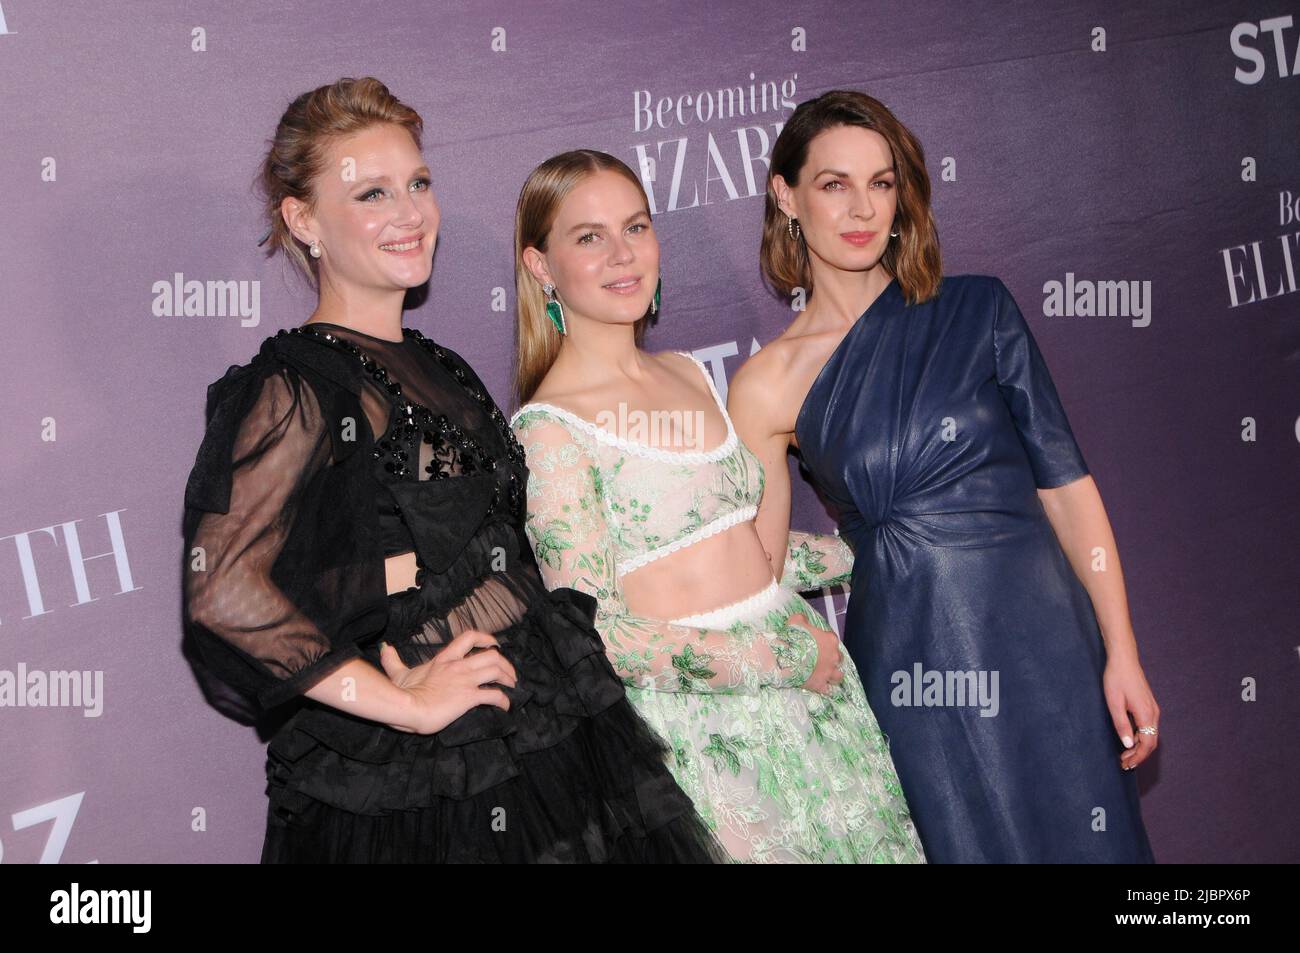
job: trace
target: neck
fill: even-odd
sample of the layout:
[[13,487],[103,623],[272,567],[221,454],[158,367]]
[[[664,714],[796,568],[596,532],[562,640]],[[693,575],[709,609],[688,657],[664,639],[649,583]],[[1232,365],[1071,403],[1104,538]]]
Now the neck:
[[849,271],[832,266],[815,258],[811,261],[814,292],[807,309],[810,318],[818,323],[837,324],[850,324],[858,319],[888,285],[892,277],[881,261],[865,271]]
[[402,307],[405,293],[404,289],[377,289],[352,286],[342,287],[329,282],[323,282],[317,307],[308,321],[318,320],[354,329],[362,333],[394,341],[402,341]]
[[567,332],[554,365],[559,375],[576,389],[583,390],[631,381],[643,381],[647,367],[645,353],[636,346],[634,324],[617,324],[594,320],[578,314],[566,314]]

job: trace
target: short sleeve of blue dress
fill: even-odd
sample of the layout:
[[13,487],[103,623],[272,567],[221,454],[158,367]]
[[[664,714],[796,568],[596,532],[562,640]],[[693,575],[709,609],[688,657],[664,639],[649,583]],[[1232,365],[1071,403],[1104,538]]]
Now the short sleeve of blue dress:
[[993,279],[996,297],[993,337],[994,359],[999,390],[1010,410],[1033,472],[1037,488],[1048,489],[1063,486],[1088,474],[1088,468],[1075,439],[1047,366],[1028,325],[1010,291],[1000,279]]

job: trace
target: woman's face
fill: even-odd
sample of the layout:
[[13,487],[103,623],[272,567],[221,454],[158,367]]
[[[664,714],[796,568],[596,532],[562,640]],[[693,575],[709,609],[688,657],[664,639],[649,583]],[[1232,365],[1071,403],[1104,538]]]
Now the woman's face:
[[659,276],[659,245],[641,193],[634,183],[615,171],[601,170],[589,176],[564,199],[552,225],[544,255],[535,249],[527,249],[525,261],[539,282],[553,284],[568,321],[570,316],[606,323],[632,324],[648,312]]
[[409,133],[401,126],[385,122],[331,144],[325,168],[316,183],[316,208],[309,213],[299,202],[297,221],[289,220],[299,238],[318,240],[322,249],[320,264],[322,285],[351,286],[382,290],[407,289],[429,280],[441,211],[430,189],[430,172]]
[[796,218],[809,250],[810,259],[845,271],[863,271],[875,266],[887,248],[897,208],[896,178],[890,146],[880,133],[856,126],[837,126],[819,133],[809,144],[806,163],[799,174],[800,185],[790,188],[781,175],[772,178],[782,211]]

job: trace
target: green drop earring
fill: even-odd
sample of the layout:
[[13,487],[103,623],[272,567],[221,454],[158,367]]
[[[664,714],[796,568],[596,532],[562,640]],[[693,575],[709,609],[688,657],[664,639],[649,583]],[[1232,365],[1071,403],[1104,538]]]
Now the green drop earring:
[[543,285],[543,291],[547,295],[546,312],[548,317],[561,335],[567,334],[562,306],[556,297],[554,285],[549,282]]
[[657,282],[651,306],[650,313],[655,315],[659,309],[661,301],[662,276],[657,281]]

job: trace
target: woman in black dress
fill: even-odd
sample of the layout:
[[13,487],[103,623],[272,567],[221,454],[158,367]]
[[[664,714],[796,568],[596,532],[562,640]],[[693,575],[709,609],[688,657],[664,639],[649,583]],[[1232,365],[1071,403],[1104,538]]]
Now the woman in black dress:
[[268,819],[262,862],[717,861],[725,857],[664,765],[667,749],[632,710],[592,625],[594,599],[571,590],[546,591],[523,532],[524,455],[477,375],[456,353],[401,325],[403,293],[428,280],[440,217],[420,151],[421,119],[374,78],[344,79],[298,97],[283,115],[261,172],[272,243],[302,266],[321,293],[309,322],[266,339],[256,356],[209,387],[206,433],[186,488],[184,607],[201,666],[269,708],[292,700],[297,707],[268,745]]

